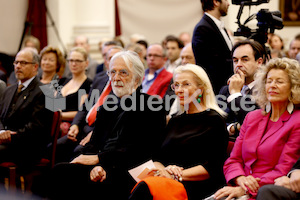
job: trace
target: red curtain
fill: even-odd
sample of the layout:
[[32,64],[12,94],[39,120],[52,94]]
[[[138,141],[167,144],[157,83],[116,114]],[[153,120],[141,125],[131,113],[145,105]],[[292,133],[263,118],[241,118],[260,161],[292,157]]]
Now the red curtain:
[[26,21],[25,30],[27,35],[32,35],[36,37],[40,40],[41,45],[41,49],[46,46],[47,46],[47,33],[46,12],[46,0],[28,0],[28,8]]
[[118,4],[118,0],[115,0],[115,36],[120,36],[121,34],[121,28],[119,14]]

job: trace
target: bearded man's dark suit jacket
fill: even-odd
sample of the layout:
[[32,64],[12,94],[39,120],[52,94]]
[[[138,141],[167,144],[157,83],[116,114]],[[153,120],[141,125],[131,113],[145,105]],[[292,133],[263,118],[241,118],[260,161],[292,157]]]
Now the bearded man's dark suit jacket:
[[204,14],[202,18],[199,23],[195,26],[192,41],[192,47],[196,62],[196,64],[204,68],[208,75],[212,84],[215,94],[217,94],[223,85],[226,85],[228,79],[233,73],[233,68],[231,52],[224,38],[219,29],[211,18]]
[[[147,103],[150,97],[148,94],[141,93],[139,89],[127,98],[124,97],[118,102],[107,104],[109,108],[116,106],[117,110],[111,111],[107,110],[103,105],[99,109],[95,123],[95,128],[90,141],[85,147],[84,154],[89,154],[98,155],[99,159],[99,165],[103,167],[106,172],[106,180],[102,183],[98,181],[95,183],[90,180],[90,172],[96,165],[88,165],[61,163],[54,167],[51,179],[50,184],[52,188],[49,194],[58,196],[51,197],[54,199],[67,197],[71,199],[83,197],[88,198],[99,194],[101,199],[127,199],[135,183],[132,177],[129,175],[128,170],[137,166],[151,159],[155,150],[157,150],[161,142],[162,132],[166,124],[164,108],[160,103],[153,105],[156,109],[159,105],[161,108],[157,111],[151,110]],[[136,110],[127,110],[122,108],[122,102],[125,98],[125,104],[129,109],[130,105],[136,105]],[[136,96],[133,104],[130,98]]]
[[[18,84],[14,84],[6,89],[2,98],[0,108],[1,115],[0,116],[0,130],[9,130],[17,132],[17,134],[11,136],[11,143],[4,145],[6,150],[0,152],[0,161],[8,161],[5,158],[15,162],[20,165],[33,163],[41,158],[46,149],[47,144],[50,142],[50,135],[53,113],[45,108],[45,97],[40,88],[38,87],[42,85],[37,77],[35,77],[24,91],[23,91],[16,98],[17,92]],[[15,103],[13,102],[15,98]]]

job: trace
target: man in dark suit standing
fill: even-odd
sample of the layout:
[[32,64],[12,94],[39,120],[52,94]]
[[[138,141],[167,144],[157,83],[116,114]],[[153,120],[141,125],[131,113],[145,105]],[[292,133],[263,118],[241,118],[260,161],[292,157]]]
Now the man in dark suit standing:
[[52,113],[45,108],[45,97],[40,88],[38,87],[42,85],[36,76],[39,64],[39,56],[32,48],[26,48],[18,53],[14,62],[14,66],[16,77],[19,82],[11,86],[6,89],[2,98],[0,108],[0,162],[7,161],[12,161],[19,165],[24,165],[28,166],[41,158],[42,154],[45,150],[46,146],[49,141],[52,117]]
[[233,135],[237,136],[239,132],[239,129],[242,124],[247,113],[254,110],[260,107],[253,101],[251,99],[252,92],[255,85],[254,79],[254,75],[259,67],[265,62],[265,50],[258,42],[254,41],[247,40],[243,40],[236,43],[232,49],[233,69],[235,73],[230,77],[228,81],[228,85],[222,87],[218,96],[218,103],[221,108],[225,108],[228,115],[226,121],[228,125],[227,130],[228,128],[229,135]]
[[231,55],[232,43],[224,27],[224,23],[220,20],[222,16],[226,16],[228,10],[229,4],[228,0],[201,0],[203,11],[205,12],[204,15],[200,21],[195,27],[192,40],[192,46],[197,65],[203,67],[206,71],[210,79],[215,93],[217,94],[222,86],[225,85],[228,79],[233,73],[232,68],[232,62]]
[[275,180],[275,185],[266,185],[259,189],[258,194],[256,200],[299,200],[300,196],[300,157],[297,162],[294,165],[292,169],[288,174],[287,176],[283,176],[276,179]]

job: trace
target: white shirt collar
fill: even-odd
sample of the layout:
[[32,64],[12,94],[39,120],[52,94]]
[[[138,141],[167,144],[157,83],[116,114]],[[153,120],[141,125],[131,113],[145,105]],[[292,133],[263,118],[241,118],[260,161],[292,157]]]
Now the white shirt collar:
[[217,26],[219,29],[224,29],[225,25],[224,27],[224,22],[219,20],[210,14],[206,12],[204,13],[211,18]]
[[253,81],[247,85],[249,89],[252,89],[255,85],[255,81]]
[[226,32],[225,30],[224,23],[224,22],[219,20],[213,16],[209,14],[206,11],[205,14],[212,19],[218,28],[222,35],[230,51],[232,50],[232,42],[230,38]]
[[25,90],[32,81],[36,76],[33,76],[33,77],[29,79],[23,83],[21,83],[21,82],[19,79],[18,85],[22,84],[24,86],[22,89],[22,91]]

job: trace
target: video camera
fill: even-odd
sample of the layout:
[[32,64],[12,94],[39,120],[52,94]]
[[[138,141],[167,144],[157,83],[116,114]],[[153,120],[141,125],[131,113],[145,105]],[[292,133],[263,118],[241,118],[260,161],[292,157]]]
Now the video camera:
[[243,4],[241,3],[244,2],[244,5],[259,5],[263,3],[269,3],[269,0],[259,0],[255,1],[249,0],[251,1],[236,0],[232,0],[232,4],[239,5]]
[[[259,0],[255,1],[249,0],[245,1],[241,0],[232,0],[232,4],[239,5],[240,5],[240,8],[237,17],[237,23],[239,27],[235,33],[234,31],[234,36],[243,36],[248,38],[249,39],[253,39],[258,42],[265,48],[269,55],[270,55],[270,50],[265,47],[265,43],[267,42],[268,37],[268,33],[274,33],[275,29],[282,29],[283,27],[283,21],[281,17],[281,12],[279,11],[272,11],[272,12],[267,9],[262,9],[257,13],[250,16],[245,20],[244,24],[241,24],[240,19],[244,6],[259,5],[263,3],[267,3],[270,1],[268,0]],[[246,24],[254,18],[256,18],[258,22],[257,24],[258,28],[253,30],[246,26]]]

